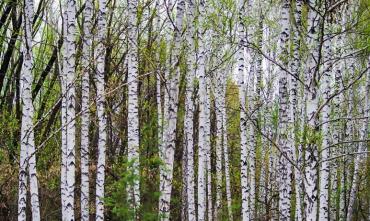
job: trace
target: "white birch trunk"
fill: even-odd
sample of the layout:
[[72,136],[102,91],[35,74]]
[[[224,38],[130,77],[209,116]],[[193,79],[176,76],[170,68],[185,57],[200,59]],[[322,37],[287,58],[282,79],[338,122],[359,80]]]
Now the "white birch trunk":
[[[301,65],[300,63],[301,59],[300,52],[300,47],[301,43],[300,32],[302,25],[302,10],[303,0],[297,0],[295,3],[295,8],[294,12],[295,24],[293,28],[294,32],[293,37],[293,59],[291,63],[291,70],[295,77],[290,76],[290,91],[291,113],[293,116],[293,120],[294,124],[298,123],[298,99],[297,101],[298,94],[298,90],[297,79],[300,75],[300,69]],[[297,164],[298,168],[294,167],[295,183],[295,190],[296,192],[295,197],[296,201],[295,208],[295,220],[302,220],[302,199],[303,195],[302,182],[302,175],[300,170],[301,166],[302,153],[302,149],[300,144],[298,144],[297,151],[293,149],[293,153],[294,159]]]
[[[279,161],[279,167],[278,171],[280,179],[279,190],[279,220],[290,220],[291,204],[291,188],[292,166],[287,159],[287,157],[291,159],[292,152],[294,148],[293,129],[293,117],[291,113],[292,110],[290,105],[289,96],[288,74],[284,71],[280,69],[279,78],[279,129],[280,131],[278,141],[279,145],[282,149]],[[282,2],[281,17],[280,27],[282,28],[280,36],[280,46],[279,51],[280,55],[278,57],[282,58],[281,55],[288,55],[288,43],[290,34],[289,27],[289,16],[290,4],[289,0],[285,0]],[[288,64],[284,60],[280,60],[281,64]]]
[[[28,0],[24,2],[24,21],[23,23],[24,33],[22,49],[24,60],[21,72],[21,80],[20,82],[22,105],[21,145],[20,158],[18,200],[18,220],[26,220],[27,185],[27,178],[29,177],[30,184],[31,204],[32,220],[39,221],[40,219],[40,212],[38,188],[38,183],[36,167],[36,158],[33,123],[34,109],[32,101],[32,86],[33,78],[32,71],[34,62],[32,48],[33,50],[32,23],[34,12],[34,4],[33,0]],[[26,170],[28,166],[28,177]]]
[[[255,174],[256,165],[255,167],[256,157],[256,150],[255,152],[256,143],[255,130],[254,126],[252,122],[249,122],[248,127],[248,132],[247,141],[249,149],[248,150],[249,155],[248,159],[250,163],[249,164],[249,168],[248,173],[249,177],[250,201],[250,220],[254,220],[255,212],[255,205],[256,198],[255,194],[256,190],[255,186],[256,172]],[[251,66],[249,75],[249,79],[247,91],[248,99],[248,114],[250,118],[252,118],[251,114],[254,109],[253,102],[253,97],[255,93],[254,84],[255,67],[254,66],[255,61],[254,58],[251,58]],[[250,56],[253,57],[253,55]]]
[[307,136],[308,141],[306,145],[305,154],[305,160],[306,164],[305,171],[305,193],[306,191],[305,202],[306,206],[305,209],[306,221],[314,221],[317,217],[317,205],[318,201],[317,190],[317,182],[318,176],[316,168],[318,156],[318,147],[315,139],[312,139],[316,133],[315,128],[317,124],[317,120],[315,116],[318,105],[317,80],[318,70],[317,66],[319,63],[318,41],[319,23],[319,17],[317,11],[320,8],[317,0],[310,0],[309,5],[315,9],[310,8],[308,15],[308,36],[307,41],[309,52],[305,73],[305,77],[308,81],[309,85],[305,89],[307,106],[306,109],[306,118],[308,122],[307,125],[309,134]]
[[241,180],[242,202],[242,220],[245,221],[249,220],[249,200],[248,175],[248,163],[247,140],[247,130],[246,107],[246,101],[245,103],[246,95],[246,86],[244,81],[245,79],[245,50],[244,46],[246,38],[245,32],[245,28],[243,23],[244,15],[244,9],[245,0],[239,0],[238,10],[239,10],[238,36],[239,44],[239,49],[237,54],[238,76],[239,97],[240,107],[240,117],[241,155]]
[[[249,167],[248,173],[249,177],[250,199],[250,220],[255,220],[256,210],[256,158],[256,131],[254,126],[252,122],[248,122],[248,133],[247,140],[249,157],[248,161],[250,162]],[[254,104],[256,93],[255,86],[256,64],[255,52],[251,50],[247,50],[248,60],[248,66],[247,70],[249,71],[248,76],[249,81],[247,89],[248,111],[249,118],[252,119],[256,116],[251,112],[255,109]],[[254,0],[248,0],[248,11],[254,16],[256,16],[258,11],[256,6],[258,2]],[[252,26],[247,28],[247,41],[253,41],[256,27]]]
[[81,118],[81,221],[89,221],[89,148],[89,121],[90,123],[89,114],[89,82],[91,55],[91,47],[92,43],[91,38],[92,38],[91,31],[92,26],[91,21],[92,21],[93,5],[91,0],[86,0],[85,4],[84,15],[84,34],[83,49],[82,64],[83,68],[82,81],[82,94],[81,107],[82,111]]
[[[323,106],[322,113],[322,122],[325,122],[322,126],[322,134],[323,140],[321,148],[321,161],[322,161],[320,169],[321,172],[320,177],[320,194],[319,219],[325,220],[329,220],[329,183],[330,175],[329,162],[328,160],[330,156],[330,136],[329,123],[327,123],[330,119],[330,104]],[[331,42],[329,35],[327,40],[325,38],[323,51],[325,61],[322,79],[321,89],[322,97],[325,101],[329,99],[330,93],[330,80],[332,68],[332,64],[330,60],[332,57]]]
[[213,219],[213,214],[212,195],[212,189],[211,158],[211,140],[210,142],[211,130],[210,113],[211,109],[210,104],[211,100],[211,93],[210,80],[208,76],[206,80],[207,86],[206,105],[205,109],[207,118],[206,119],[206,158],[207,178],[207,207],[208,221],[212,221]]
[[97,66],[96,83],[96,87],[97,99],[96,99],[98,123],[99,130],[98,147],[97,175],[96,180],[96,221],[104,220],[104,192],[105,178],[106,152],[107,134],[106,130],[107,122],[105,111],[105,84],[104,80],[105,70],[105,47],[104,43],[106,32],[106,0],[99,0],[98,12],[97,19],[97,25],[98,33],[97,38],[96,55],[95,55]]
[[[177,63],[180,58],[180,52],[182,40],[181,34],[182,32],[183,19],[185,6],[185,0],[177,1],[177,12],[175,20],[176,29],[174,30],[174,48],[172,60],[176,64],[174,74],[172,70],[172,64],[167,67],[166,74],[166,79],[167,83],[165,93],[165,101],[164,120],[167,122],[164,122],[163,142],[162,151],[160,152],[160,156],[164,163],[164,167],[161,167],[160,176],[160,190],[161,194],[159,200],[159,214],[161,221],[169,220],[170,212],[170,205],[172,186],[174,157],[176,134],[177,113],[178,105],[179,81],[180,71],[179,65]],[[172,3],[167,1],[168,10],[172,9]],[[167,17],[167,28],[173,26]],[[170,44],[169,38],[167,35],[167,43]]]
[[61,178],[62,192],[62,220],[75,220],[74,211],[74,201],[75,179],[75,88],[74,84],[75,78],[75,63],[76,47],[75,43],[76,25],[76,2],[73,0],[68,0],[66,3],[66,7],[63,20],[65,33],[64,38],[63,68],[61,80],[62,86],[62,93],[63,97],[62,104],[62,128],[63,126],[62,135],[62,165],[61,172],[62,180]]
[[216,177],[216,192],[215,211],[215,216],[216,220],[220,219],[221,204],[222,198],[222,138],[223,140],[222,132],[223,134],[222,125],[223,125],[222,120],[222,96],[224,96],[223,90],[223,86],[219,83],[224,81],[223,74],[220,70],[217,74],[216,95],[215,100],[216,122]]
[[138,47],[137,40],[138,36],[137,23],[137,9],[138,1],[128,1],[128,51],[127,55],[128,67],[128,118],[127,116],[128,124],[128,161],[133,163],[130,169],[135,177],[132,186],[130,183],[128,187],[130,203],[134,210],[137,218],[136,210],[137,211],[140,205],[139,169],[140,165],[139,156],[139,126],[138,103]]
[[186,163],[187,167],[186,171],[187,205],[188,206],[186,210],[189,221],[195,221],[196,219],[195,207],[194,180],[194,140],[193,142],[194,133],[193,135],[194,127],[193,123],[194,117],[194,102],[193,100],[194,86],[195,68],[194,70],[195,61],[194,34],[194,16],[195,8],[194,4],[192,0],[188,0],[187,17],[187,23],[189,28],[186,33],[186,39],[188,43],[188,48],[190,52],[187,62],[188,71],[186,75],[186,87],[185,110],[185,121],[184,130],[186,154]]
[[[198,199],[197,203],[198,213],[198,221],[202,221],[206,220],[206,167],[207,143],[206,138],[207,134],[206,130],[207,112],[206,108],[207,96],[207,86],[205,72],[205,54],[203,30],[202,32],[201,28],[198,32],[198,43],[199,47],[198,52],[198,67],[196,75],[199,79],[199,121],[198,158],[198,193],[197,197]],[[199,3],[199,23],[203,25],[203,18],[205,11],[205,1],[201,0]]]

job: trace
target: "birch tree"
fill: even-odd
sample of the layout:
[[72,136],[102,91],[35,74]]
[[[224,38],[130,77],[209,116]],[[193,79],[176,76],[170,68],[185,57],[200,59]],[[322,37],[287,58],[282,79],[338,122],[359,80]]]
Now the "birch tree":
[[[33,38],[32,31],[33,33],[32,23],[34,12],[34,4],[33,0],[25,0],[23,9],[24,15],[23,28],[24,32],[22,49],[22,53],[24,57],[24,61],[22,66],[21,83],[22,112],[21,141],[19,167],[19,177],[18,200],[18,220],[26,220],[27,190],[27,179],[29,178],[30,185],[29,188],[31,196],[31,202],[32,220],[40,220],[40,211],[39,198],[38,181],[36,167],[36,157],[34,135],[34,124],[33,126],[34,108],[32,98],[32,87],[33,77],[32,72],[34,63],[33,54]],[[28,168],[28,174],[26,173]]]
[[[198,193],[197,195],[198,221],[206,220],[206,165],[206,156],[207,144],[206,139],[207,134],[206,133],[207,112],[206,108],[207,92],[207,82],[205,72],[205,54],[203,30],[199,26],[198,30],[198,65],[196,74],[199,79],[199,91],[198,89],[199,97],[199,123],[198,154],[198,187],[197,189]],[[198,5],[199,15],[199,24],[202,25],[204,20],[203,16],[205,12],[205,1],[201,0]]]
[[[182,40],[181,36],[185,3],[185,0],[178,1],[176,7],[177,11],[175,21],[176,29],[174,29],[174,50],[173,52],[174,56],[170,58],[175,60],[176,64],[174,69],[175,73],[172,72],[172,63],[166,67],[165,77],[167,82],[166,86],[167,90],[165,94],[165,103],[164,118],[166,122],[164,123],[163,142],[162,150],[160,152],[161,157],[164,162],[164,166],[161,168],[160,175],[160,190],[161,194],[159,200],[159,215],[161,220],[169,220],[171,195],[172,187],[173,173],[174,155],[176,135],[177,112],[178,106],[178,86],[180,71],[179,64]],[[170,0],[167,4],[167,10],[172,9],[172,3]],[[170,18],[167,18],[167,28],[171,26]],[[171,41],[167,41],[168,44]],[[172,61],[168,58],[169,61]]]
[[[222,195],[222,155],[222,147],[223,133],[222,124],[223,126],[222,120],[223,122],[222,115],[222,104],[223,96],[225,96],[225,93],[223,93],[223,85],[221,84],[216,84],[216,90],[215,88],[216,94],[215,100],[216,122],[216,148],[215,146],[216,152],[216,189],[215,214],[216,220],[219,219],[220,215]],[[217,72],[217,82],[222,82],[223,80],[224,73],[222,71],[218,71],[220,72]]]
[[[292,46],[293,54],[291,64],[291,69],[293,76],[289,76],[290,90],[289,96],[291,105],[291,114],[293,117],[294,123],[297,124],[299,119],[298,111],[301,109],[298,106],[298,80],[300,76],[301,60],[300,51],[301,41],[300,32],[302,29],[302,7],[304,1],[300,0],[295,1],[294,14],[294,19],[295,23],[293,26],[293,35]],[[297,167],[294,167],[295,183],[295,189],[296,193],[295,196],[296,202],[295,209],[296,219],[301,221],[302,217],[302,205],[303,190],[302,188],[303,184],[301,171],[302,165],[302,145],[298,144],[297,151],[293,149],[293,154],[294,160],[297,164]],[[295,136],[295,140],[300,139]]]
[[249,220],[249,200],[248,175],[248,163],[247,140],[247,130],[246,107],[246,90],[245,92],[246,86],[244,81],[245,79],[245,49],[244,47],[246,38],[245,33],[245,29],[243,21],[244,16],[245,2],[244,0],[239,0],[239,21],[238,26],[239,48],[237,56],[238,66],[238,85],[239,89],[240,111],[240,116],[241,146],[241,178],[242,200],[242,220]]
[[75,220],[74,209],[75,173],[75,84],[74,86],[75,78],[75,65],[76,47],[75,43],[76,25],[76,2],[73,0],[68,0],[66,3],[65,13],[63,15],[63,25],[65,33],[64,35],[63,60],[63,68],[61,77],[62,91],[62,128],[64,128],[62,131],[62,167],[61,172],[62,210],[63,220]]
[[[279,127],[280,131],[279,134],[279,145],[282,149],[279,161],[279,175],[280,179],[279,192],[279,208],[280,220],[290,220],[291,198],[291,188],[292,166],[287,158],[291,159],[294,143],[292,134],[293,122],[290,105],[288,92],[289,88],[288,81],[288,75],[285,70],[280,70],[279,77]],[[289,26],[289,18],[290,2],[286,0],[282,3],[280,28],[282,28],[280,36],[279,60],[283,63],[287,64],[286,60],[283,56],[288,54],[288,43],[290,35]]]
[[186,98],[185,102],[186,110],[185,108],[184,138],[185,142],[186,154],[186,182],[187,204],[188,208],[187,211],[188,221],[195,221],[196,219],[194,185],[194,140],[193,142],[194,133],[193,135],[194,127],[193,123],[194,117],[194,106],[193,95],[194,91],[195,69],[195,59],[194,36],[195,32],[194,27],[194,18],[195,8],[194,4],[192,0],[187,0],[187,25],[188,29],[186,33],[186,39],[188,43],[187,48],[191,51],[187,59],[187,64],[188,68],[186,78]]
[[[322,130],[322,135],[323,139],[321,149],[321,161],[322,161],[320,169],[321,172],[320,177],[320,198],[319,219],[329,219],[329,183],[330,173],[329,164],[328,160],[330,156],[330,133],[329,126],[330,114],[330,104],[323,106],[322,113],[322,123],[323,121]],[[332,68],[332,62],[331,64],[332,55],[331,36],[329,32],[326,39],[324,39],[324,45],[323,49],[324,59],[324,69],[322,75],[321,93],[324,100],[325,101],[329,99],[331,91],[330,86],[330,80]]]
[[316,111],[318,106],[317,79],[318,74],[319,54],[319,22],[320,22],[317,10],[319,9],[319,1],[312,0],[308,2],[310,8],[308,14],[308,24],[307,43],[309,51],[305,71],[305,82],[309,83],[306,85],[304,90],[306,103],[306,111],[305,118],[307,121],[307,140],[305,144],[305,163],[306,161],[305,170],[305,205],[306,203],[305,212],[307,221],[316,220],[317,212],[317,178],[316,166],[318,157],[318,149],[315,137],[317,133],[315,130],[316,124],[317,126]]
[[106,158],[107,132],[106,133],[107,122],[105,110],[106,101],[105,94],[105,83],[104,79],[105,73],[105,51],[106,49],[104,44],[106,36],[106,0],[99,0],[97,19],[97,31],[98,29],[97,38],[97,45],[95,50],[96,70],[96,91],[97,97],[96,101],[99,132],[98,145],[98,158],[97,165],[96,188],[96,220],[104,220],[104,203],[103,201],[105,196],[104,193],[105,178]]
[[90,91],[89,89],[90,71],[91,53],[92,37],[91,30],[92,26],[91,21],[92,21],[93,5],[91,0],[85,0],[84,19],[84,34],[83,49],[82,64],[83,68],[82,79],[82,92],[81,107],[82,111],[81,118],[81,220],[85,221],[89,221],[89,151],[89,124],[89,95]]
[[138,103],[138,50],[137,37],[138,33],[137,26],[137,1],[128,1],[128,50],[127,58],[128,62],[128,130],[128,160],[133,162],[131,170],[134,176],[134,181],[133,185],[128,187],[130,198],[129,196],[131,206],[132,206],[136,212],[140,205],[140,201],[139,174],[139,126]]

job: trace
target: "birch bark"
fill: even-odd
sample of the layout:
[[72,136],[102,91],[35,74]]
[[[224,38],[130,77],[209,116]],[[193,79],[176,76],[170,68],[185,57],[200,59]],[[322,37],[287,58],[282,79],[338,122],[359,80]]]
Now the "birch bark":
[[[323,139],[321,149],[321,162],[322,160],[320,171],[321,171],[320,178],[320,196],[319,219],[329,220],[329,181],[330,175],[329,162],[328,160],[330,156],[330,136],[329,123],[324,123],[322,126],[322,135]],[[328,33],[327,38],[324,41],[324,46],[323,51],[324,57],[324,62],[325,62],[323,71],[321,88],[322,98],[325,100],[329,99],[330,95],[330,80],[332,68],[332,64],[331,62],[332,56],[331,41],[331,37]],[[322,113],[322,122],[328,122],[330,119],[330,104],[323,106]]]
[[62,180],[61,178],[62,192],[62,210],[63,220],[74,220],[74,201],[75,179],[75,88],[74,84],[75,78],[75,65],[76,47],[75,43],[76,25],[76,2],[73,0],[68,0],[66,3],[66,7],[63,20],[65,33],[64,38],[63,68],[61,80],[62,86],[62,93],[63,97],[62,104],[62,127],[64,128],[62,131],[62,167],[61,171]]
[[[291,70],[295,77],[290,76],[290,91],[291,113],[293,116],[294,125],[298,123],[298,89],[297,80],[300,76],[300,69],[301,65],[300,63],[301,59],[300,52],[301,38],[299,33],[302,27],[302,10],[303,0],[296,0],[295,3],[294,14],[295,24],[293,28],[294,32],[293,33],[293,58],[291,64]],[[294,159],[297,164],[298,168],[294,167],[295,183],[295,190],[296,192],[295,197],[296,201],[295,208],[295,220],[302,220],[302,210],[303,184],[301,171],[302,165],[302,147],[299,143],[297,150],[293,150]],[[296,136],[294,140],[298,140]]]
[[195,9],[194,4],[192,0],[188,0],[187,17],[187,24],[188,30],[186,33],[186,39],[188,43],[188,48],[190,52],[187,59],[187,63],[188,71],[186,75],[186,83],[185,118],[185,122],[184,129],[186,152],[187,167],[186,171],[187,203],[188,209],[186,210],[188,214],[188,221],[195,221],[196,219],[195,207],[194,180],[194,143],[193,139],[194,135],[193,133],[194,129],[193,121],[194,115],[194,100],[193,102],[194,84],[195,71],[194,67],[195,63],[194,32],[194,15]]
[[247,139],[247,130],[246,107],[246,85],[244,81],[245,79],[245,62],[247,62],[245,58],[245,48],[244,48],[246,37],[244,24],[243,20],[244,18],[245,0],[239,0],[238,10],[239,10],[238,32],[239,48],[237,55],[238,71],[238,83],[239,91],[240,111],[240,115],[241,153],[241,180],[242,202],[242,220],[244,221],[249,220],[249,200],[248,175],[248,162]]
[[97,40],[98,42],[96,48],[96,58],[97,68],[96,67],[97,72],[96,75],[97,111],[99,132],[98,145],[97,177],[96,178],[96,221],[104,220],[104,192],[105,178],[106,156],[107,134],[107,121],[105,111],[106,100],[105,97],[105,84],[104,80],[105,60],[105,49],[106,21],[106,0],[99,0],[98,12],[97,19],[97,27],[98,31]]
[[[216,86],[215,108],[216,114],[216,148],[215,146],[216,152],[216,191],[215,212],[215,216],[216,220],[220,219],[221,204],[222,198],[222,138],[223,140],[222,132],[223,134],[222,125],[223,125],[222,121],[222,96],[224,96],[222,84],[217,83]],[[222,71],[218,71],[217,74],[217,82],[221,82],[224,80]]]
[[91,55],[91,51],[92,39],[91,30],[92,26],[91,21],[92,21],[93,5],[91,0],[85,0],[84,19],[84,29],[83,27],[84,34],[83,49],[82,64],[83,68],[82,83],[82,94],[81,107],[82,111],[81,118],[81,220],[85,221],[89,221],[89,120],[89,82]]
[[[21,73],[21,80],[20,82],[22,105],[21,145],[20,158],[18,200],[18,220],[26,220],[27,185],[27,178],[29,178],[30,184],[31,204],[32,220],[36,221],[40,220],[40,210],[38,188],[38,183],[36,167],[36,158],[33,123],[34,109],[32,101],[32,86],[33,78],[32,71],[34,63],[32,50],[33,48],[32,25],[34,10],[34,4],[33,0],[26,0],[24,6],[24,18],[23,23],[24,33],[22,49],[22,53],[24,57]],[[28,169],[28,176],[27,176],[27,167]]]
[[[198,65],[199,63],[196,74],[199,79],[199,121],[198,158],[198,193],[197,197],[198,199],[197,203],[198,213],[198,221],[202,221],[206,220],[206,215],[205,217],[206,209],[206,153],[207,149],[206,134],[206,130],[207,112],[206,114],[207,86],[205,72],[205,54],[203,30],[200,28],[198,28]],[[204,19],[203,16],[205,12],[205,1],[201,0],[198,7],[199,13],[199,23],[203,24]]]
[[210,105],[211,99],[211,86],[209,77],[207,77],[206,80],[207,87],[206,102],[206,108],[205,106],[206,114],[206,125],[205,129],[206,141],[206,161],[207,177],[206,181],[207,185],[207,209],[208,221],[212,221],[213,217],[212,193],[212,188],[211,157],[211,142],[210,138],[211,134],[211,124],[210,120],[211,120],[210,115],[211,109]]
[[[249,178],[250,199],[249,203],[250,213],[250,220],[255,220],[256,204],[256,171],[256,135],[254,126],[252,122],[248,122],[248,134],[247,139],[249,158],[249,168],[248,172]],[[247,63],[248,67],[247,70],[249,71],[248,76],[249,81],[247,88],[248,114],[250,119],[254,118],[253,110],[255,109],[254,104],[256,92],[255,88],[256,62],[255,53],[251,50],[247,50],[247,54],[248,58]],[[248,0],[248,11],[251,15],[256,16],[256,5],[257,1],[253,0]],[[255,26],[247,27],[247,41],[252,41],[255,34]]]
[[[161,169],[160,176],[160,189],[161,195],[159,199],[159,214],[161,220],[169,220],[170,210],[170,205],[172,186],[174,157],[176,134],[177,113],[178,107],[179,80],[180,72],[180,66],[179,68],[182,39],[181,35],[182,31],[185,2],[186,1],[182,0],[177,2],[176,8],[177,10],[175,21],[176,28],[174,30],[174,46],[173,57],[167,61],[175,61],[175,65],[172,64],[168,65],[165,75],[167,83],[167,86],[165,94],[165,103],[164,118],[166,121],[164,124],[164,133],[162,151],[160,154],[163,161],[164,161],[164,165]],[[172,8],[172,4],[170,0],[167,4],[168,10]],[[168,29],[172,25],[168,17],[167,22]],[[174,66],[175,73],[172,73],[172,67]],[[169,39],[167,42],[170,43]]]
[[[279,174],[280,178],[279,193],[279,211],[280,215],[279,220],[290,220],[291,200],[291,188],[292,166],[287,159],[288,156],[291,160],[291,157],[294,145],[293,135],[293,121],[291,112],[291,108],[289,100],[289,87],[288,82],[289,76],[285,71],[281,70],[279,74],[279,108],[280,130],[278,143],[282,150],[279,161]],[[280,36],[280,47],[279,51],[280,53],[279,57],[281,63],[287,65],[287,59],[282,56],[284,55],[288,55],[288,43],[290,35],[289,26],[289,18],[290,2],[286,0],[282,2],[281,17],[281,23],[280,23],[282,30]]]
[[133,163],[130,169],[135,177],[133,183],[128,186],[128,189],[131,201],[130,203],[134,210],[137,217],[139,215],[136,212],[140,205],[139,169],[140,165],[139,156],[139,126],[138,103],[138,47],[137,40],[138,36],[137,23],[137,7],[138,3],[136,0],[128,1],[128,51],[127,55],[128,67],[128,125],[128,160]]

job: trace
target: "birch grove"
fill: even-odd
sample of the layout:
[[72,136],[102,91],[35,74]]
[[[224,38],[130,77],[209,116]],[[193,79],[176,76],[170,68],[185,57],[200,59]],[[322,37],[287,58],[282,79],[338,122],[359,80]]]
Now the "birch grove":
[[259,0],[155,0],[151,1],[61,0],[54,1],[11,0],[0,3],[0,220],[182,220],[186,221],[257,220],[343,220],[347,221],[370,220],[370,169],[369,131],[370,97],[369,2],[365,0],[329,1],[313,0],[279,0],[275,1]]

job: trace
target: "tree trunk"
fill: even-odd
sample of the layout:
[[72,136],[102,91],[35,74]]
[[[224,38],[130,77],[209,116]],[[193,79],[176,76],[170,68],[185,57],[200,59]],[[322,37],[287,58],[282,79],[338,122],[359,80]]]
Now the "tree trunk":
[[[203,32],[200,28],[198,31],[198,42],[199,46],[198,53],[198,67],[196,75],[199,79],[199,121],[198,158],[198,196],[198,221],[202,221],[206,220],[206,182],[206,172],[207,138],[206,139],[207,133],[206,129],[207,117],[206,103],[207,101],[207,82],[205,72],[205,56],[204,39]],[[200,14],[199,19],[199,23],[203,24],[204,19],[203,16],[205,13],[205,1],[201,0],[199,4],[198,9]]]
[[63,20],[65,33],[64,38],[64,42],[63,67],[61,80],[62,86],[62,128],[63,126],[62,135],[62,167],[61,171],[62,180],[61,178],[62,186],[62,210],[63,220],[75,220],[74,207],[75,175],[75,99],[75,66],[76,46],[75,42],[76,26],[76,2],[73,0],[68,0],[67,2]]
[[[164,221],[169,220],[170,212],[170,204],[172,187],[173,175],[174,156],[176,135],[176,128],[177,118],[179,86],[180,66],[179,68],[182,38],[181,36],[182,30],[185,1],[183,0],[177,2],[177,12],[175,20],[176,28],[174,31],[174,55],[171,60],[175,61],[175,65],[171,64],[167,66],[165,76],[167,83],[166,82],[165,97],[164,121],[163,142],[162,151],[159,152],[164,165],[161,169],[160,174],[160,190],[161,194],[159,200],[159,211],[160,219]],[[168,17],[166,26],[169,28],[173,25]],[[172,3],[170,0],[167,4],[167,10],[172,9]],[[167,43],[170,44],[169,36],[166,36]],[[174,74],[172,70],[173,65],[175,68]],[[169,49],[167,55],[170,56]],[[169,44],[167,48],[171,48]],[[169,57],[167,61],[170,61]],[[170,15],[169,11],[168,15]]]
[[[323,139],[321,147],[321,162],[322,160],[320,171],[320,198],[319,215],[319,219],[329,220],[329,188],[330,170],[329,166],[330,148],[331,139],[328,120],[330,120],[330,104],[323,106],[322,113],[322,120],[323,124],[321,129]],[[324,68],[322,78],[321,90],[324,101],[328,99],[331,93],[330,86],[330,81],[332,69],[332,64],[330,59],[332,59],[331,40],[330,34],[326,40],[325,38],[323,51],[324,57]]]
[[22,114],[21,137],[21,141],[19,177],[18,209],[18,220],[26,220],[27,185],[27,167],[30,182],[31,206],[32,216],[32,220],[39,221],[40,219],[40,210],[38,188],[38,183],[36,167],[36,157],[34,135],[34,126],[33,124],[34,108],[32,101],[32,86],[33,78],[32,71],[34,63],[33,56],[33,51],[32,22],[34,11],[33,0],[26,0],[24,6],[24,11],[25,18],[23,23],[24,33],[22,49],[22,53],[24,57],[24,60],[22,68],[20,85],[21,91],[20,90],[22,101]]
[[97,177],[96,178],[96,221],[104,220],[104,192],[105,178],[106,156],[107,130],[106,132],[107,122],[105,111],[106,100],[105,97],[105,83],[104,79],[105,73],[105,54],[106,50],[105,46],[106,30],[106,0],[99,0],[99,4],[97,18],[97,31],[98,29],[96,52],[95,58],[97,67],[96,70],[96,91],[97,97],[96,101],[99,132],[98,145]]
[[128,131],[128,161],[132,163],[132,167],[129,169],[132,173],[134,177],[133,184],[129,184],[128,191],[130,203],[135,212],[137,218],[138,216],[137,211],[140,205],[140,196],[139,177],[140,173],[139,166],[140,168],[139,153],[139,126],[138,103],[138,50],[137,37],[138,33],[137,26],[137,1],[128,1],[128,51],[127,55],[128,67],[128,115],[127,119]]
[[91,55],[92,37],[91,33],[92,23],[93,4],[91,0],[86,0],[85,4],[84,15],[84,34],[83,49],[82,64],[83,68],[82,81],[82,93],[81,108],[82,112],[81,117],[81,221],[89,221],[89,148],[89,125],[90,120],[89,107],[89,95],[90,69]]
[[187,16],[188,20],[187,21],[189,29],[186,33],[186,39],[188,43],[188,48],[190,52],[187,62],[188,70],[186,76],[186,87],[185,110],[184,135],[186,154],[187,165],[186,174],[187,209],[186,208],[188,219],[190,221],[195,221],[196,219],[195,205],[194,182],[194,142],[193,137],[194,127],[193,123],[194,117],[194,99],[193,101],[194,85],[195,70],[194,68],[195,64],[195,60],[194,35],[194,18],[195,8],[194,4],[192,0],[188,0]]
[[317,205],[318,201],[317,190],[317,182],[318,176],[316,168],[318,156],[318,147],[316,141],[317,130],[316,127],[317,123],[316,112],[318,105],[318,95],[317,88],[319,56],[319,17],[316,10],[319,9],[319,1],[315,0],[310,0],[308,4],[311,7],[308,13],[308,36],[307,41],[309,52],[306,69],[305,70],[305,82],[310,83],[305,86],[306,114],[305,116],[307,121],[307,137],[305,152],[305,190],[306,194],[305,199],[305,213],[307,221],[315,221],[317,218]]
[[[294,151],[293,126],[293,117],[290,111],[292,111],[289,100],[289,95],[288,74],[284,70],[280,70],[279,77],[279,129],[280,129],[278,141],[281,150],[278,169],[279,177],[279,213],[280,215],[279,220],[290,220],[291,208],[291,192],[292,188],[291,184],[292,170],[292,165],[286,158],[292,159],[292,151]],[[279,51],[280,55],[288,55],[288,43],[290,34],[289,27],[289,20],[290,2],[287,0],[282,1],[281,20],[280,24],[282,29],[280,36],[280,46]],[[280,63],[287,65],[288,62],[281,60]]]

